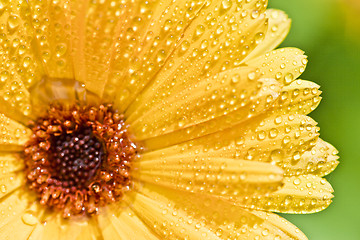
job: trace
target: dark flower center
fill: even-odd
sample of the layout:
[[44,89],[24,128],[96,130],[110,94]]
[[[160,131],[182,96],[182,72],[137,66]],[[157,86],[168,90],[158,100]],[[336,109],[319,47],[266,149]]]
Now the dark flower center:
[[50,151],[52,152],[52,157],[50,161],[53,179],[54,181],[58,181],[57,185],[61,185],[64,187],[74,187],[78,189],[86,189],[99,168],[101,167],[102,160],[105,156],[105,150],[102,143],[96,137],[93,133],[93,130],[89,127],[81,127],[78,130],[70,134],[64,133],[59,136],[52,136],[50,141],[51,145]]
[[131,186],[131,163],[138,152],[137,146],[131,141],[122,115],[113,110],[111,105],[101,105],[97,107],[81,106],[77,105],[70,107],[58,105],[51,107],[46,115],[31,124],[33,133],[24,151],[27,177],[30,189],[34,190],[39,196],[41,204],[46,205],[53,209],[62,210],[64,218],[79,214],[95,214],[102,205],[119,200],[125,191],[129,190]]

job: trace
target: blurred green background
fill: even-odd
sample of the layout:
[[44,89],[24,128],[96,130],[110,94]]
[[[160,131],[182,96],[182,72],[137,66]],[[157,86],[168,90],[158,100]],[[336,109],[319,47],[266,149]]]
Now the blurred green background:
[[302,230],[311,239],[320,240],[324,239],[329,240],[337,239],[352,240],[360,240],[360,126],[360,0],[269,0],[269,7],[284,10],[292,20],[292,27],[289,35],[280,47],[295,46],[304,50],[309,60],[307,68],[301,79],[311,80],[321,85],[323,101],[311,115],[319,124],[321,128],[321,137],[335,146],[340,152],[340,163],[337,169],[327,177],[335,190],[333,202],[325,211],[310,215],[283,215]]

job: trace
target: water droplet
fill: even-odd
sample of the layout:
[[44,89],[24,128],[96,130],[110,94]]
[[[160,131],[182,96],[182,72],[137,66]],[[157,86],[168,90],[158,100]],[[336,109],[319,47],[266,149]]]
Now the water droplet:
[[293,154],[292,161],[293,159],[292,163],[295,164],[300,160],[301,156],[299,151],[297,151]]
[[254,20],[255,19],[259,17],[259,15],[260,15],[258,10],[254,10],[253,12],[252,10],[251,16]]
[[275,124],[280,124],[282,122],[282,118],[283,117],[279,116],[275,118]]
[[169,18],[168,21],[167,19],[164,25],[164,28],[162,28],[166,31],[167,31],[171,28],[172,24],[172,22]]
[[301,182],[299,178],[297,178],[293,181],[294,185],[299,185]]
[[282,150],[278,149],[274,150],[273,150],[270,155],[271,160],[273,163],[277,163],[282,161],[284,153]]
[[25,212],[22,216],[22,221],[26,224],[32,226],[38,223],[38,219],[35,216],[34,212],[29,210]]
[[66,53],[67,49],[67,46],[64,44],[60,44],[56,46],[55,51],[57,57],[61,57],[62,56]]
[[255,72],[252,72],[248,74],[248,79],[250,80],[254,80],[256,76]]
[[278,134],[278,130],[276,128],[272,128],[270,131],[270,132],[269,136],[270,134],[270,138],[275,138]]
[[205,27],[202,25],[198,25],[195,30],[195,35],[196,37],[200,37],[205,31]]
[[239,146],[243,144],[244,144],[244,137],[241,136],[241,137],[236,140],[235,144]]
[[165,50],[159,50],[158,54],[157,55],[157,62],[160,63],[164,61],[166,57],[166,53]]
[[181,53],[185,53],[189,48],[190,47],[190,43],[188,41],[184,41],[181,45],[180,47]]
[[285,143],[285,145],[289,143],[290,142],[290,138],[291,137],[288,136],[284,137],[283,142],[284,145]]
[[265,131],[260,131],[258,134],[258,139],[260,140],[264,140],[266,136]]
[[231,8],[232,4],[232,0],[223,0],[221,4],[223,10],[229,10],[227,9]]
[[256,44],[260,44],[264,39],[265,38],[265,34],[262,32],[260,32],[255,35],[255,40]]
[[264,236],[267,236],[269,234],[269,230],[268,229],[264,229],[262,232],[263,237]]
[[0,188],[1,193],[6,193],[7,189],[5,185],[1,185]]
[[10,15],[8,19],[8,26],[10,29],[14,29],[18,27],[20,23],[19,17],[15,15]]
[[290,84],[294,79],[294,77],[292,73],[287,73],[285,76],[285,82],[286,84]]

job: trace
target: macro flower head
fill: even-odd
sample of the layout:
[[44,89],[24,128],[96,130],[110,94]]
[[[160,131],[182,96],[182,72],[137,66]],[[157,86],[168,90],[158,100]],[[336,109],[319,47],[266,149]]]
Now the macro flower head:
[[301,50],[294,48],[275,49],[287,35],[291,22],[283,11],[267,8],[267,0],[140,0],[121,1],[99,0],[86,1],[74,0],[7,0],[0,2],[0,110],[1,114],[0,157],[0,239],[150,239],[307,239],[301,231],[275,213],[311,213],[323,210],[331,203],[333,188],[323,177],[333,171],[338,164],[336,148],[319,138],[317,123],[306,115],[317,107],[321,100],[319,86],[313,82],[299,79],[307,64],[307,58]]

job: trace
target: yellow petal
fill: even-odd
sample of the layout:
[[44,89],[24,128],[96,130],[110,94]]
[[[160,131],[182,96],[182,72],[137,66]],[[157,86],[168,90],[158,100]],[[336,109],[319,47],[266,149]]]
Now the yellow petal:
[[138,172],[134,172],[134,177],[142,181],[160,185],[176,189],[184,190],[192,192],[222,196],[232,198],[269,193],[276,190],[282,185],[283,171],[279,168],[273,165],[266,163],[257,162],[242,160],[236,160],[227,158],[177,157],[169,157],[157,160],[148,160],[145,158],[133,166],[140,169]]
[[272,9],[266,9],[266,16],[268,19],[268,28],[265,34],[265,38],[263,40],[247,57],[244,62],[246,62],[266,53],[274,49],[284,40],[288,33],[290,29],[291,21],[286,14],[286,13],[280,10]]
[[[145,185],[143,191],[146,196],[150,196],[154,200],[173,207],[171,214],[177,215],[180,212],[184,212],[191,217],[192,222],[201,221],[201,224],[209,229],[217,235],[221,239],[288,239],[292,238],[297,239],[306,239],[306,237],[292,224],[274,214],[248,210],[219,199],[199,194],[172,190],[150,185]],[[204,237],[202,239],[209,239]]]
[[[277,81],[272,79],[259,79],[263,83],[255,96],[251,98],[251,101],[235,110],[226,114],[213,119],[183,128],[182,129],[181,121],[177,122],[179,129],[170,133],[147,139],[143,142],[148,150],[152,150],[176,144],[193,139],[229,128],[233,127],[238,124],[244,124],[248,119],[253,119],[260,114],[266,112],[279,95],[280,87],[281,87]],[[201,118],[201,114],[200,116],[194,114],[193,121],[198,122],[198,121],[195,117]],[[142,131],[153,131],[152,129],[148,129],[144,125]],[[137,131],[133,131],[136,136],[141,135]],[[241,99],[241,93],[237,96]],[[161,114],[160,116],[153,116],[161,118]],[[231,102],[231,99],[227,100]]]
[[120,28],[120,34],[115,45],[115,53],[111,63],[112,67],[108,85],[105,89],[105,99],[118,102],[120,111],[124,111],[137,95],[162,67],[165,61],[177,45],[179,41],[183,36],[184,31],[193,20],[206,3],[205,1],[193,2],[189,1],[175,2],[167,0],[152,0],[140,3],[138,1],[126,3],[119,12],[120,18],[123,18]]
[[281,189],[266,196],[251,197],[235,203],[247,208],[288,213],[311,213],[320,211],[326,208],[331,202],[332,194],[333,190],[330,184],[323,178],[312,175],[299,175],[301,176],[286,177],[284,180],[284,185]]
[[[138,46],[140,41],[135,38],[130,47],[134,49],[129,56],[134,61],[126,66],[120,66],[129,72],[123,73],[118,73],[120,91],[116,93],[115,104],[121,110],[125,110],[138,94],[146,85],[154,87],[164,86],[165,81],[169,83],[174,80],[195,81],[199,78],[206,78],[224,70],[239,66],[240,62],[256,45],[256,38],[266,30],[266,20],[263,13],[267,2],[250,1],[238,3],[227,1],[202,1],[197,4],[193,2],[169,3],[161,3],[168,8],[164,13],[159,15],[160,21],[153,24],[158,27],[152,31],[147,31],[148,35],[142,39],[149,41],[144,46]],[[132,56],[134,50],[137,56]]]
[[[261,86],[255,74],[255,68],[241,67],[222,72],[210,78],[201,80],[195,85],[187,84],[186,88],[183,87],[176,90],[173,94],[169,93],[164,96],[164,93],[156,95],[151,94],[147,97],[146,93],[142,94],[138,103],[139,105],[135,106],[134,111],[126,120],[131,123],[132,131],[137,133],[137,138],[141,140],[146,138],[153,137],[171,132],[210,120],[237,110],[241,111],[244,106],[248,105],[258,93]],[[142,131],[145,125],[148,130]]]
[[338,151],[330,144],[326,142],[319,138],[316,143],[316,144],[313,148],[301,155],[300,159],[297,163],[291,162],[294,164],[289,164],[289,167],[291,167],[291,171],[287,171],[291,174],[294,175],[307,174],[311,174],[319,176],[324,176],[330,173],[335,169],[339,162],[337,161],[338,157],[337,155]]
[[37,215],[37,211],[31,210],[36,208],[36,204],[33,204],[35,200],[33,196],[29,195],[24,189],[18,189],[11,194],[4,198],[0,198],[0,239],[28,239],[28,238],[34,229],[39,223]]
[[[0,227],[0,239],[12,239],[17,240],[24,239],[28,239],[28,238],[34,229],[36,227],[33,225],[29,225],[24,223],[22,219],[19,217],[12,219],[12,220],[2,227]],[[56,239],[51,236],[52,237],[47,239]]]
[[74,78],[73,69],[73,63],[71,57],[71,44],[70,40],[71,32],[71,11],[69,3],[69,0],[50,1],[35,0],[31,1],[28,1],[31,11],[31,20],[34,30],[36,43],[34,47],[42,60],[45,74],[49,77],[54,78]]
[[254,161],[271,162],[285,168],[294,156],[303,153],[313,147],[318,137],[316,122],[309,117],[302,115],[271,115],[267,117],[260,116],[228,129],[204,136],[197,139],[154,151],[150,151],[144,154],[144,159],[163,159],[168,156],[181,157],[187,156],[190,157],[220,157],[245,159]]
[[273,107],[273,114],[277,115],[278,114],[301,114],[306,115],[313,111],[319,104],[321,100],[320,96],[321,92],[318,85],[310,81],[301,80],[297,80],[288,85],[283,87],[279,98],[274,102]]
[[0,151],[22,151],[24,145],[28,140],[30,136],[31,132],[29,129],[18,123],[8,118],[3,114],[0,114]]
[[[59,224],[52,218],[53,219],[49,219],[46,221],[46,225],[42,224],[39,224],[37,225],[35,230],[34,230],[36,234],[35,236],[39,238],[36,239],[43,240],[49,239],[60,240],[61,238],[61,234],[60,236],[61,230]],[[34,235],[31,239],[35,240]]]
[[2,173],[0,176],[0,199],[1,199],[12,193],[12,192],[20,187],[25,184],[25,177],[23,172],[21,170],[20,172],[5,174],[3,175]]
[[31,199],[25,198],[27,197],[22,194],[22,191],[18,190],[17,190],[5,198],[1,198],[0,201],[0,213],[1,211],[0,220],[0,226],[1,228],[12,221],[16,218],[21,218],[22,215],[30,204]]
[[211,240],[220,239],[200,221],[194,219],[188,214],[181,209],[177,209],[174,205],[166,201],[160,201],[157,199],[153,199],[140,193],[133,193],[131,197],[127,196],[126,200],[131,206],[134,211],[145,224],[151,227],[153,232],[160,236],[160,239],[207,239]]
[[26,1],[6,1],[2,6],[2,12],[0,18],[0,22],[2,25],[0,32],[1,36],[0,47],[0,104],[0,111],[10,117],[22,122],[28,120],[26,116],[31,115],[31,106],[29,98],[28,88],[41,79],[43,71],[41,65],[34,53],[32,44],[33,32],[30,22],[29,11],[28,6]]
[[81,82],[76,81],[73,79],[46,79],[34,85],[30,90],[31,104],[37,107],[33,109],[32,114],[39,117],[43,117],[47,113],[50,104],[54,104],[56,102],[60,102],[64,106],[68,105],[72,107],[75,102],[82,104],[95,105],[95,106],[100,104],[100,98],[96,94],[86,90]]
[[5,175],[11,173],[16,172],[23,169],[24,167],[24,162],[20,155],[19,154],[7,153],[1,153],[0,151],[0,175]]
[[99,233],[96,221],[92,218],[87,218],[81,217],[68,220],[61,219],[62,217],[56,213],[54,213],[46,216],[42,223],[36,225],[28,240],[46,240],[50,239],[59,240],[97,240],[101,238],[101,234]]
[[78,0],[71,0],[69,3],[72,13],[71,28],[71,34],[72,54],[74,63],[74,73],[77,80],[85,83],[85,87],[91,91],[96,93],[101,97],[104,90],[105,85],[109,77],[111,61],[115,51],[115,40],[121,35],[120,28],[125,20],[124,11],[127,7],[120,1],[97,1],[97,2]]
[[307,240],[308,238],[300,231],[301,230],[289,222],[285,219],[273,213],[260,211],[252,210],[254,211],[249,211],[253,214],[263,219],[283,232],[288,236],[286,237],[291,237],[292,239],[303,240]]
[[[2,11],[0,19],[2,26],[0,31],[2,41],[0,41],[1,55],[1,68],[1,81],[0,86],[13,80],[20,81],[27,88],[31,86],[41,79],[43,72],[41,63],[34,52],[32,43],[33,35],[33,31],[29,14],[29,9],[27,1],[11,0],[3,3],[2,6]],[[13,76],[17,76],[16,80]]]
[[[102,235],[104,240],[119,240],[117,239],[129,240],[133,239],[140,240],[155,240],[159,239],[139,218],[132,210],[128,208],[115,211],[115,206],[108,209],[110,211],[105,214],[100,214],[98,217],[99,228],[101,229]],[[119,215],[116,213],[120,211]]]
[[277,80],[285,85],[289,84],[299,77],[305,70],[307,62],[307,56],[303,55],[303,51],[295,48],[283,48],[275,50],[269,52],[254,59],[247,61],[246,64],[253,67],[258,66],[261,72],[265,78],[273,78]]
[[[60,240],[96,240],[100,238],[101,234],[98,228],[98,224],[96,220],[94,219],[85,218],[81,219],[81,216],[79,220],[75,219],[70,219],[70,221],[62,219],[59,220],[55,223],[61,226],[60,230],[59,239]],[[49,238],[43,238],[45,239],[43,240],[47,239]]]

